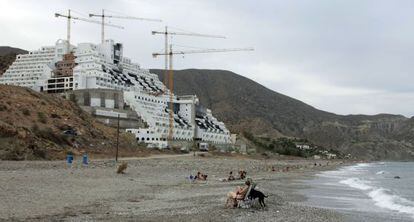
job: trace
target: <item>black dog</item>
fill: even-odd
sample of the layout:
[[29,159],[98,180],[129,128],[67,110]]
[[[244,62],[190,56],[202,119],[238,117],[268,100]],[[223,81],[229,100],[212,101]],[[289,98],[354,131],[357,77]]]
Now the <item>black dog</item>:
[[257,198],[259,199],[259,204],[260,202],[261,207],[265,207],[266,206],[264,201],[264,197],[265,198],[269,197],[265,195],[260,191],[253,189],[252,188],[248,196],[249,199],[253,200]]

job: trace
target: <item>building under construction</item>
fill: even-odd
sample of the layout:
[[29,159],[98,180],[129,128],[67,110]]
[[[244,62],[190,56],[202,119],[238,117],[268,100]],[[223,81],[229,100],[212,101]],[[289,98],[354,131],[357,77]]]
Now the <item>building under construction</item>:
[[[172,129],[172,140],[191,141],[195,139],[216,144],[230,144],[230,133],[223,123],[218,120],[212,115],[211,110],[202,108],[196,95],[184,96],[178,96],[171,93],[159,79],[157,75],[150,72],[123,56],[123,45],[112,40],[107,40],[102,44],[81,43],[75,46],[70,44],[69,51],[65,40],[58,40],[54,46],[47,46],[23,55],[17,55],[16,60],[0,78],[0,84],[14,85],[32,88],[34,90],[47,93],[62,93],[70,91],[74,91],[75,98],[78,102],[90,107],[101,107],[97,110],[111,109],[115,111],[98,112],[101,117],[108,116],[117,117],[119,113],[121,119],[128,117],[122,112],[117,110],[121,103],[136,112],[138,116],[137,120],[146,123],[139,125],[147,127],[137,128],[128,128],[127,131],[135,134],[138,141],[147,143],[157,147],[167,147],[171,127]],[[111,89],[122,94],[121,97],[109,97],[106,89]],[[173,123],[170,128],[170,114],[172,110]],[[170,95],[173,97],[171,110],[170,106]],[[100,95],[98,88],[103,90]]]
[[[161,21],[156,19],[148,19],[129,16],[123,16],[107,15],[103,9],[101,14],[89,14],[90,17],[101,17],[102,21],[91,20],[72,16],[70,9],[66,15],[56,13],[55,17],[62,17],[67,19],[67,40],[59,40],[52,46],[46,46],[22,55],[17,55],[16,60],[0,78],[0,84],[14,85],[32,88],[34,90],[47,93],[62,93],[88,111],[100,120],[113,126],[114,118],[121,119],[122,128],[131,133],[135,134],[137,141],[149,144],[153,147],[164,148],[176,141],[198,141],[216,144],[230,144],[232,140],[229,131],[222,122],[216,119],[210,110],[200,105],[196,95],[178,96],[173,94],[173,71],[172,62],[174,54],[184,54],[252,50],[250,49],[217,49],[182,51],[173,51],[172,45],[168,43],[168,35],[180,35],[200,37],[225,38],[223,36],[207,35],[188,32],[172,32],[166,28],[162,32],[153,31],[152,34],[161,34],[165,36],[165,53],[153,53],[154,57],[165,56],[165,65],[166,75],[164,79],[164,83],[159,80],[158,76],[141,67],[123,55],[123,45],[112,40],[106,40],[104,34],[105,26],[120,28],[124,27],[106,23],[104,18],[113,18],[155,21]],[[84,43],[74,45],[70,44],[70,34],[71,20],[78,20],[98,24],[102,27],[100,44]]]

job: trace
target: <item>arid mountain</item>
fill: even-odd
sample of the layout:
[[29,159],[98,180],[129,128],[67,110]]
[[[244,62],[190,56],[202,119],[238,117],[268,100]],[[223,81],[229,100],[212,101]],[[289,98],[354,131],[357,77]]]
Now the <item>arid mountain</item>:
[[[214,115],[226,123],[230,130],[239,133],[245,131],[258,135],[272,137],[284,136],[304,138],[327,148],[337,149],[344,153],[350,153],[356,157],[371,159],[414,159],[414,118],[410,119],[400,115],[381,114],[372,116],[364,115],[339,115],[319,110],[300,101],[273,91],[249,79],[231,72],[222,70],[205,70],[189,69],[174,72],[174,79],[175,91],[178,95],[191,94],[197,94],[202,104],[207,107],[212,109]],[[163,70],[150,70],[155,73],[163,80]]]
[[27,52],[27,51],[17,48],[10,47],[6,46],[0,46],[0,76],[4,73],[11,64],[15,61],[17,53],[18,54],[26,54]]
[[2,56],[10,54],[24,54],[28,53],[27,51],[22,49],[6,46],[0,46],[0,56]]

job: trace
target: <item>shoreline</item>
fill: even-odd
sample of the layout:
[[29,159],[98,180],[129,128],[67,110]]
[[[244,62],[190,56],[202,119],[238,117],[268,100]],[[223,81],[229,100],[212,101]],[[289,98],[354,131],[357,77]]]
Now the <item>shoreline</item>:
[[[309,197],[308,201],[302,202],[306,205],[311,205],[322,208],[327,208],[332,209],[342,214],[346,221],[354,222],[361,221],[373,222],[380,221],[413,221],[412,201],[410,205],[411,194],[404,191],[404,185],[400,187],[398,182],[393,183],[393,173],[404,173],[404,168],[400,168],[396,171],[389,166],[403,163],[398,161],[382,162],[372,162],[360,164],[353,164],[334,171],[327,172],[313,179],[304,182],[310,186],[300,192]],[[384,171],[390,174],[387,176],[382,176]],[[405,183],[411,184],[410,180],[406,180]],[[402,178],[411,178],[406,175]],[[397,202],[403,200],[408,202]]]
[[[0,205],[5,206],[0,212],[0,220],[30,221],[50,221],[54,220],[71,221],[96,220],[111,221],[116,220],[127,221],[131,220],[150,221],[246,221],[250,220],[275,221],[343,221],[343,214],[331,210],[306,206],[300,203],[306,198],[297,191],[305,185],[298,181],[312,176],[323,170],[331,170],[343,165],[341,160],[330,160],[330,165],[326,166],[327,160],[298,160],[256,159],[233,157],[204,157],[187,155],[161,158],[135,158],[128,160],[128,168],[125,175],[115,174],[116,166],[113,160],[92,161],[87,168],[67,168],[63,161],[35,162],[0,162],[0,177],[4,178],[0,183]],[[266,200],[267,207],[263,209],[226,209],[224,205],[227,192],[234,190],[236,186],[243,185],[242,181],[221,182],[220,179],[225,178],[229,171],[237,172],[241,168],[248,172],[247,176],[256,181],[259,190],[270,196]],[[185,179],[190,173],[194,175],[198,171],[208,174],[208,181],[192,183]],[[280,168],[289,166],[291,170],[287,172],[277,172],[269,171],[271,165]],[[319,167],[312,167],[315,161]]]

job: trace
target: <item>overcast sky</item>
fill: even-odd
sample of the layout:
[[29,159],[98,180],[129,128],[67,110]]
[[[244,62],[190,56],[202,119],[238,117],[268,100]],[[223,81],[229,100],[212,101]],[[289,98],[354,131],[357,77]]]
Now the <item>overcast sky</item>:
[[[162,30],[165,25],[200,33],[225,35],[227,39],[198,38],[194,37],[174,37],[172,41],[176,45],[209,48],[255,47],[255,52],[230,52],[176,56],[174,61],[176,69],[194,68],[227,69],[252,79],[271,89],[303,101],[319,109],[341,114],[368,114],[387,113],[402,114],[409,117],[414,115],[414,1],[348,0],[279,0],[225,0],[119,0],[115,1],[103,0],[90,1],[80,0],[0,0],[0,44],[31,50],[37,49],[45,45],[53,45],[58,38],[66,39],[66,19],[53,17],[55,12],[64,13],[69,8],[75,11],[75,15],[86,18],[88,13],[98,13],[104,9],[132,16],[163,19],[164,23],[145,22],[133,20],[111,19],[110,23],[125,26],[124,30],[107,27],[106,36],[124,44],[124,55],[131,58],[145,68],[160,68],[164,66],[162,58],[154,59],[150,54],[163,50],[163,37],[150,35],[151,30]],[[100,43],[100,25],[74,21],[72,25],[72,43],[89,42]]]

